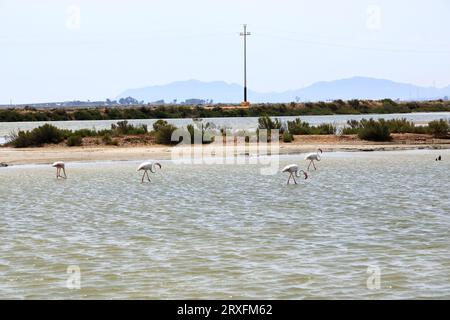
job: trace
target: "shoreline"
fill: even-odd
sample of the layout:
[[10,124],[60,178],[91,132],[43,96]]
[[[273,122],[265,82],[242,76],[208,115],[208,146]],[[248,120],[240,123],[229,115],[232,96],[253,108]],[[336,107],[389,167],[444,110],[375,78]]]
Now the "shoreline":
[[33,148],[18,148],[0,147],[0,162],[10,165],[41,164],[48,164],[56,161],[77,162],[111,161],[164,160],[171,160],[173,152],[194,158],[203,157],[243,156],[272,155],[294,155],[315,152],[318,147],[322,148],[325,152],[360,152],[418,150],[422,149],[435,150],[450,149],[450,139],[433,139],[428,136],[408,134],[396,134],[392,142],[379,142],[363,141],[351,136],[296,136],[293,143],[279,143],[279,148],[274,145],[272,149],[269,143],[266,148],[261,150],[262,145],[255,143],[236,145],[211,144],[193,147],[189,145],[180,147],[159,145],[111,146],[92,146],[70,147],[55,145]]

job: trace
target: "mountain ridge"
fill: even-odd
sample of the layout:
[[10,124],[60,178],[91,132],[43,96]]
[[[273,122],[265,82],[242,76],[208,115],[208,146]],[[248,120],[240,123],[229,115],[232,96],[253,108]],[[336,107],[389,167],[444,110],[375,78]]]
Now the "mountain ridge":
[[[313,101],[364,99],[377,100],[387,98],[395,100],[420,100],[441,99],[450,96],[450,85],[442,88],[417,86],[412,84],[397,82],[391,80],[359,76],[328,81],[320,81],[299,89],[288,90],[280,92],[271,92],[265,93],[249,90],[248,95],[251,102],[274,102]],[[140,101],[151,102],[162,100],[166,102],[182,102],[189,99],[198,99],[212,101],[216,103],[241,103],[243,89],[240,85],[223,81],[213,81],[207,82],[194,79],[171,82],[167,84],[157,85],[125,90],[116,98],[132,97]]]

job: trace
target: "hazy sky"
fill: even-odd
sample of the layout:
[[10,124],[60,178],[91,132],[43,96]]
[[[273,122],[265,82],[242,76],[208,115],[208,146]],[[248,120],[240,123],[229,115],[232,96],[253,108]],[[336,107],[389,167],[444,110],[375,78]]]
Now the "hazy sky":
[[242,83],[242,39],[239,35],[243,23],[247,23],[251,35],[248,40],[248,82],[251,89],[264,92],[299,88],[320,80],[332,80],[359,75],[381,78],[427,86],[448,86],[450,82],[450,1],[444,0],[340,0],[240,0],[121,0],[39,0],[0,0],[0,103],[17,103],[82,99],[98,99],[113,98],[126,89],[190,79],[197,79],[205,81],[220,80],[237,83]]

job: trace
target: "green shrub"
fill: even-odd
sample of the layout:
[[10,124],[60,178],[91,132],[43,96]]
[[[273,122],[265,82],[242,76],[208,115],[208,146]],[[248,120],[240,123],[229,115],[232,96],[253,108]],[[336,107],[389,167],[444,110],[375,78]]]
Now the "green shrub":
[[384,119],[379,119],[381,120],[376,121],[372,119],[368,120],[363,119],[360,123],[361,127],[358,133],[358,137],[363,140],[376,141],[387,141],[391,140],[390,132],[389,128]]
[[72,135],[67,138],[67,144],[69,147],[76,146],[81,146],[82,144],[82,137],[78,135]]
[[156,143],[161,144],[175,144],[179,142],[177,141],[172,141],[172,136],[173,132],[177,129],[176,127],[163,120],[158,120],[153,124],[153,128],[155,133]]
[[305,135],[310,134],[311,130],[309,123],[305,122],[304,122],[299,118],[297,118],[293,121],[288,121],[287,124],[288,129],[291,134],[296,135]]
[[386,123],[392,133],[416,133],[417,129],[414,123],[410,121],[408,121],[404,118],[400,119],[395,119],[387,120]]
[[115,134],[122,135],[138,135],[147,134],[148,130],[147,125],[142,124],[137,126],[132,125],[134,124],[129,124],[128,121],[124,120],[125,121],[120,121],[116,124],[112,124],[111,127],[111,132],[112,130]]
[[204,124],[201,122],[195,122],[195,125],[191,124],[187,125],[187,131],[188,131],[191,138],[191,142],[193,145],[196,141],[195,140],[196,137],[201,137],[201,143],[204,144],[208,144],[213,142],[214,140],[214,135],[210,127],[211,127],[211,123],[207,122],[208,123]]
[[118,146],[118,140],[116,139],[112,139],[111,135],[107,134],[105,134],[102,138],[102,142],[106,145],[111,145]]
[[288,121],[287,126],[290,133],[296,135],[329,135],[336,134],[337,130],[336,126],[332,124],[321,124],[317,126],[310,126],[310,123],[304,122],[299,118],[297,118],[293,121]]
[[291,143],[293,140],[293,135],[290,133],[286,131],[283,134],[283,142],[287,143]]
[[169,125],[167,121],[163,120],[157,120],[157,121],[153,123],[153,129],[155,132],[159,130],[161,128]]
[[[385,120],[381,119],[378,121],[373,121],[376,123],[381,123],[388,127],[390,133],[414,133],[421,134],[426,133],[426,127],[417,126],[416,127],[414,123],[403,118],[404,119],[397,119]],[[342,134],[358,134],[365,126],[369,125],[370,126],[374,124],[370,122],[369,124],[367,120],[363,120],[359,121],[355,120],[351,120],[347,121],[347,126],[343,129]]]
[[343,134],[357,134],[359,131],[361,127],[361,125],[359,121],[355,120],[348,120],[347,122],[347,126],[343,128],[342,133]]
[[[279,119],[275,118],[274,120],[268,116],[263,116],[258,118],[258,126],[257,131],[258,141],[260,140],[270,142],[272,139],[272,135],[276,134],[271,130],[278,130],[279,135],[284,133],[285,129],[282,123]],[[263,133],[259,130],[268,130],[264,133]]]
[[10,134],[10,144],[16,148],[24,148],[28,147],[32,145],[30,132],[28,131],[20,131],[16,133],[14,132]]
[[31,131],[33,141],[34,140],[34,145],[39,145],[47,143],[53,143],[55,144],[60,142],[64,139],[61,132],[58,128],[54,126],[49,124],[45,124],[45,125],[39,127]]
[[16,134],[12,134],[11,144],[15,147],[19,148],[35,146],[40,146],[44,144],[55,144],[59,143],[64,140],[63,131],[54,126],[49,124],[44,125],[29,131],[20,131]]
[[258,118],[258,129],[264,129],[268,131],[269,134],[272,129],[277,129],[281,131],[279,132],[284,132],[283,127],[281,121],[278,119],[277,118],[273,119],[268,116],[263,116]]
[[337,130],[337,128],[332,124],[320,124],[320,125],[313,127],[312,128],[312,134],[321,135],[331,135],[336,134]]
[[442,119],[438,120],[437,120],[429,122],[428,125],[427,131],[435,137],[438,138],[446,138],[448,137],[449,129],[449,122],[446,121]]
[[80,129],[73,132],[69,131],[69,135],[76,135],[82,137],[82,138],[87,137],[94,137],[98,135],[98,133],[96,130],[90,129]]

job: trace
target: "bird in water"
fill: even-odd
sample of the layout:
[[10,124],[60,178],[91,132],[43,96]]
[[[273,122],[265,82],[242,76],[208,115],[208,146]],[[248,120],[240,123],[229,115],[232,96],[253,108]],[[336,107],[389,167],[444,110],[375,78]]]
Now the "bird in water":
[[[67,179],[67,176],[65,170],[65,163],[60,161],[56,161],[58,162],[53,163],[52,167],[55,167],[57,169],[56,172],[56,179],[62,178],[63,179]],[[61,175],[61,171],[63,172],[64,176]]]
[[442,158],[440,154],[436,159],[436,161],[442,161]]
[[287,185],[288,184],[290,183],[290,179],[293,178],[295,184],[297,184],[297,182],[295,179],[295,177],[300,177],[302,176],[298,173],[302,172],[304,176],[305,181],[308,177],[307,173],[303,170],[299,170],[299,169],[298,165],[294,164],[291,164],[282,169],[282,173],[287,172],[289,173],[289,177],[287,181]]
[[311,153],[307,155],[306,154],[305,160],[309,160],[310,162],[307,169],[309,171],[311,164],[313,165],[315,171],[316,169],[317,171],[316,165],[315,167],[314,161],[320,161],[321,159],[321,154],[323,153],[322,149],[318,148],[316,153]]
[[150,171],[152,173],[156,173],[156,166],[157,166],[161,169],[162,167],[160,163],[156,162],[155,163],[151,162],[144,162],[138,167],[137,171],[144,171],[142,178],[141,183],[144,183],[144,179],[146,175],[149,182],[151,182],[150,175],[149,177],[148,171]]

